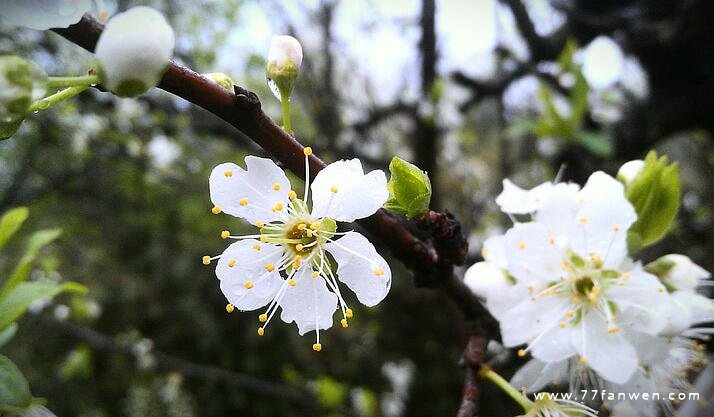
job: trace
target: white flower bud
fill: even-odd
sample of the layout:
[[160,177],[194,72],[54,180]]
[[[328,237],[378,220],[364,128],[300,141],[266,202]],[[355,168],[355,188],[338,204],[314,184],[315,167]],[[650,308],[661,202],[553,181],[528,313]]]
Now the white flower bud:
[[274,95],[279,99],[284,95],[288,98],[291,94],[301,66],[303,55],[302,48],[298,40],[293,37],[285,35],[272,37],[268,57],[266,72],[271,89]]
[[641,172],[645,165],[645,162],[642,160],[632,160],[622,165],[619,170],[617,174],[617,178],[621,181],[626,184],[632,181]]
[[496,292],[505,290],[510,284],[506,272],[494,264],[489,262],[479,262],[469,267],[465,274],[464,282],[471,290],[475,294],[483,299],[487,299]]
[[710,273],[692,261],[689,257],[679,254],[668,254],[658,259],[651,264],[646,268],[656,274],[665,285],[676,290],[681,290],[694,289],[699,285],[700,281],[708,278]]
[[117,15],[110,19],[97,44],[96,54],[101,64],[103,75],[103,85],[118,96],[135,96],[143,93],[158,84],[172,57],[175,41],[174,32],[164,17],[157,11],[149,7],[139,6]]
[[92,8],[92,0],[4,0],[0,12],[0,16],[2,20],[10,24],[22,26],[38,30],[46,30],[52,28],[65,28],[78,22],[84,14]]

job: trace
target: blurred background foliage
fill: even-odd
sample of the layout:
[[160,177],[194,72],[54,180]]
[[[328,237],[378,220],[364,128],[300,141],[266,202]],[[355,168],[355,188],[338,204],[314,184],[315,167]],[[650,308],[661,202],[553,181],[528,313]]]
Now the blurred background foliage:
[[[41,253],[30,279],[41,279],[47,274],[81,283],[90,289],[87,296],[62,296],[54,302],[33,306],[33,315],[21,321],[18,335],[2,349],[28,377],[34,394],[59,416],[148,416],[451,415],[458,406],[463,372],[457,365],[465,342],[459,315],[436,293],[414,287],[408,273],[395,261],[392,293],[378,308],[356,308],[356,318],[348,329],[335,328],[324,335],[323,350],[317,355],[291,325],[275,325],[261,338],[256,337],[257,316],[250,313],[228,315],[212,269],[201,264],[201,255],[219,253],[226,244],[218,236],[223,228],[240,233],[245,226],[235,218],[211,215],[206,179],[213,166],[223,161],[241,161],[246,154],[265,155],[254,144],[211,115],[159,90],[135,99],[122,99],[95,90],[29,118],[15,137],[0,143],[0,212],[22,205],[30,208],[27,230],[61,227],[64,235]],[[289,2],[246,0],[197,2],[166,0],[105,2],[111,12],[147,3],[164,12],[178,34],[176,60],[202,72],[222,71],[260,96],[265,110],[279,119],[279,105],[265,85],[264,56],[271,34],[290,33],[302,41],[306,57],[294,98],[294,131],[326,161],[359,156],[368,167],[385,170],[394,154],[430,172],[434,195],[433,206],[453,212],[469,234],[473,261],[478,261],[481,241],[510,224],[493,204],[505,176],[526,187],[552,179],[562,167],[564,179],[582,181],[597,168],[614,174],[621,163],[655,149],[681,164],[683,203],[673,234],[645,252],[646,261],[667,252],[682,252],[709,270],[714,269],[712,219],[712,133],[714,84],[712,37],[708,0],[611,2],[526,0],[321,1]],[[3,26],[0,30],[0,53],[15,53],[34,60],[51,75],[83,74],[92,64],[92,56],[56,35]],[[215,377],[214,368],[189,371],[171,358],[238,372],[313,392],[321,407],[317,410],[278,395],[261,394]],[[513,415],[512,410],[487,386],[482,407],[486,415]],[[5,255],[11,261],[21,250],[10,245]]]

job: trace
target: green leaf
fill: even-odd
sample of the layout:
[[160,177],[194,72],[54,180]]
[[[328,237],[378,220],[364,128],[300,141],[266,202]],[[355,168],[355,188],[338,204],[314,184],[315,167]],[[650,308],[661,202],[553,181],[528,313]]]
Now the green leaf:
[[577,51],[578,47],[577,41],[573,39],[568,39],[565,45],[558,58],[558,64],[563,71],[569,72],[573,71],[574,61],[574,56]]
[[626,196],[635,208],[638,218],[635,224],[628,230],[632,236],[629,249],[634,250],[651,245],[664,237],[669,230],[675,219],[680,205],[681,187],[677,163],[668,164],[667,156],[658,157],[655,151],[651,151],[645,159],[645,164],[639,174],[626,185]]
[[14,135],[20,127],[24,121],[24,117],[19,117],[13,119],[9,121],[0,121],[0,141],[8,139]]
[[599,133],[586,131],[579,131],[576,136],[576,141],[582,145],[595,155],[603,157],[607,157],[611,155],[613,151],[613,146],[611,141],[608,136]]
[[25,408],[31,405],[32,398],[28,382],[14,363],[7,357],[0,355],[0,405],[21,408]]
[[29,214],[28,208],[24,207],[20,207],[7,211],[0,220],[0,248],[2,248],[11,237],[16,233],[27,218]]
[[395,156],[392,160],[389,167],[391,173],[391,177],[387,185],[390,194],[390,198],[386,203],[386,208],[390,210],[412,218],[428,211],[432,193],[431,184],[427,173],[421,170],[417,167]]
[[32,265],[38,254],[40,249],[50,243],[61,235],[61,229],[46,229],[34,233],[31,237],[28,243],[27,248],[25,253],[19,262],[10,278],[0,293],[1,296],[6,293],[18,284],[26,280],[29,275]]
[[14,337],[17,331],[18,327],[19,326],[15,323],[14,323],[9,326],[0,332],[0,347],[4,346],[7,343]]
[[86,293],[86,287],[74,282],[57,283],[45,282],[21,282],[0,298],[0,329],[4,329],[24,314],[33,302],[42,299],[49,297],[53,297],[63,292]]
[[570,102],[571,108],[571,115],[570,120],[571,124],[574,128],[578,128],[581,124],[588,107],[588,99],[589,87],[585,78],[579,68],[575,73],[575,82],[571,92]]

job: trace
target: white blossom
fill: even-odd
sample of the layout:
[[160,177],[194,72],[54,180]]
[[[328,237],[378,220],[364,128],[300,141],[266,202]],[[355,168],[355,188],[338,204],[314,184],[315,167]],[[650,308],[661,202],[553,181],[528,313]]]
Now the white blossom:
[[301,45],[298,40],[291,36],[285,35],[276,35],[271,38],[271,42],[268,54],[268,66],[274,65],[281,68],[287,64],[294,65],[298,70],[301,66],[303,57],[303,53]]
[[103,83],[106,88],[120,96],[134,96],[140,94],[157,85],[168,65],[173,54],[175,39],[173,30],[161,13],[149,7],[138,6],[116,15],[110,19],[98,41],[95,52],[100,62],[103,74]]
[[667,264],[667,269],[659,278],[667,285],[677,290],[690,290],[699,286],[702,282],[710,277],[710,273],[695,263],[687,256],[679,254],[668,254],[657,260]]
[[[336,232],[336,221],[347,222],[372,215],[388,200],[385,174],[381,170],[364,173],[359,159],[334,162],[318,173],[312,185],[306,184],[304,198],[298,198],[283,171],[269,159],[247,156],[244,169],[233,163],[223,163],[213,169],[209,181],[214,214],[222,212],[244,219],[261,229],[258,234],[232,237],[228,231],[222,232],[222,237],[238,240],[217,257],[204,257],[205,265],[218,258],[216,272],[222,290],[229,302],[227,309],[254,310],[267,306],[267,310],[259,316],[261,335],[280,306],[280,318],[287,323],[296,322],[300,336],[311,331],[316,331],[315,350],[320,350],[319,331],[331,328],[334,311],[339,309],[342,315],[341,324],[345,328],[353,314],[342,295],[338,281],[350,288],[365,306],[375,306],[387,295],[391,284],[391,271],[386,262],[364,236],[354,231]],[[306,178],[309,178],[308,156],[312,149],[305,148]],[[307,204],[312,192],[312,210]]]
[[84,14],[92,9],[93,2],[90,0],[4,0],[0,12],[0,17],[7,23],[26,27],[38,30],[46,30],[52,28],[65,28],[78,22]]
[[621,180],[626,184],[630,182],[637,177],[644,167],[646,163],[642,160],[632,160],[622,165],[618,171],[617,178]]

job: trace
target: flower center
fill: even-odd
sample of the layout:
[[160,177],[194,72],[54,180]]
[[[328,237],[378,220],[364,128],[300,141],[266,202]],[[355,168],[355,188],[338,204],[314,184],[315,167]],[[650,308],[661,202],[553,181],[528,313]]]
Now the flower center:
[[574,283],[574,289],[575,294],[579,295],[586,298],[590,298],[593,292],[595,286],[595,282],[593,280],[590,276],[585,275],[576,279]]

